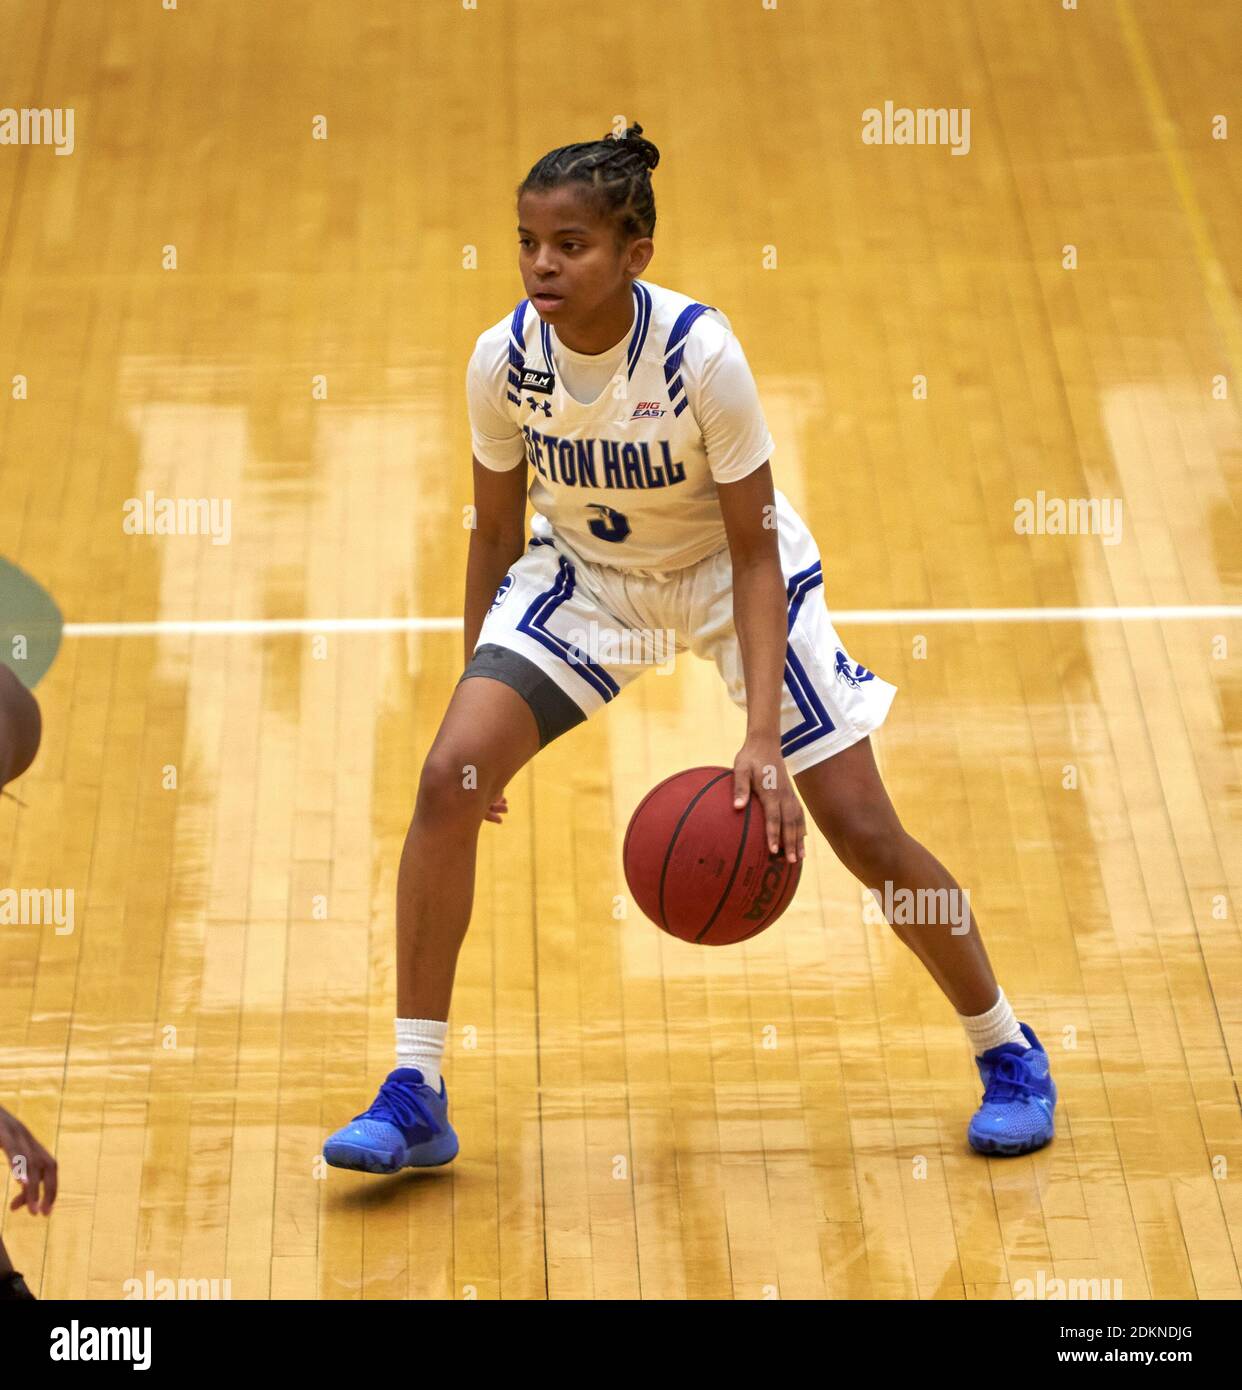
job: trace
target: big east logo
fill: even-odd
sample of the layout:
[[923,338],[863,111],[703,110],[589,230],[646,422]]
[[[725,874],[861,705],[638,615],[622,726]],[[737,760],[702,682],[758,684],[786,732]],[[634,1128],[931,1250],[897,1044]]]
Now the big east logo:
[[658,401],[642,401],[637,404],[630,419],[662,417],[665,412]]

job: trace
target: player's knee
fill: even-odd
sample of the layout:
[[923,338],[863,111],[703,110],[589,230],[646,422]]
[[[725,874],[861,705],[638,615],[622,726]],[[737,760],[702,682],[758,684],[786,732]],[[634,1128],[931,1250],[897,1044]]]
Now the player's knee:
[[41,718],[37,701],[8,667],[0,665],[0,786],[22,774],[34,760],[41,740]]
[[845,866],[867,886],[879,886],[895,877],[902,849],[901,841],[906,833],[892,816],[862,808],[853,808],[837,814],[827,835],[834,851]]
[[443,750],[432,752],[424,763],[419,780],[415,812],[415,817],[429,817],[437,823],[481,821],[491,800],[491,781],[467,753]]

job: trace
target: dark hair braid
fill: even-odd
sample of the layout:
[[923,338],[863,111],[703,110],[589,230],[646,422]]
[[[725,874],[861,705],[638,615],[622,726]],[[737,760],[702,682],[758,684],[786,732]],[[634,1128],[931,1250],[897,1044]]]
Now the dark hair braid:
[[541,192],[571,183],[582,185],[583,198],[601,218],[613,218],[619,239],[653,236],[657,218],[650,176],[660,157],[657,147],[642,136],[642,126],[634,123],[620,137],[609,134],[598,140],[572,144],[550,151],[533,166],[517,190],[517,197],[528,191]]

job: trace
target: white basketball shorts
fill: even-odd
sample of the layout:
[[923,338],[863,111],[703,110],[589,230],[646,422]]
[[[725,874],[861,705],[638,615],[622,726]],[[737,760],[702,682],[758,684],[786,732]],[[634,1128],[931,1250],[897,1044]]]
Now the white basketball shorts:
[[[527,551],[507,572],[485,617],[470,663],[460,679],[486,675],[511,685],[525,697],[536,717],[542,745],[604,708],[647,669],[668,672],[684,651],[714,662],[735,705],[747,708],[741,651],[733,620],[732,561],[727,547],[686,568],[669,572],[624,570],[583,560],[536,512]],[[780,723],[782,754],[791,777],[857,742],[883,723],[897,688],[850,658],[836,632],[825,604],[821,560],[813,535],[782,493],[776,491],[779,551],[786,588],[787,637]]]

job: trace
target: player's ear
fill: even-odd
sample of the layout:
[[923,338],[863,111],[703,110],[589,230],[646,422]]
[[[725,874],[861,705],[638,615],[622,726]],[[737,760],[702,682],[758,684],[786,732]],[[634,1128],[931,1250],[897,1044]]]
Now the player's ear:
[[644,237],[631,240],[628,248],[626,269],[635,278],[641,276],[654,255],[654,243],[651,237]]

